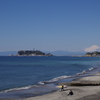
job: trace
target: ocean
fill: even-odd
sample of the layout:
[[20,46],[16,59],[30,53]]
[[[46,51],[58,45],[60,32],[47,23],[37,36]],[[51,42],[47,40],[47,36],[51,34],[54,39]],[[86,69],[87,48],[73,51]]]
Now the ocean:
[[58,90],[59,88],[56,87],[56,84],[59,83],[64,82],[68,82],[76,78],[85,76],[90,75],[90,73],[100,72],[100,57],[77,57],[59,56],[52,56],[48,57],[42,56],[0,56],[0,98],[9,98],[15,100],[21,100],[24,98],[31,97],[44,94],[47,93]]

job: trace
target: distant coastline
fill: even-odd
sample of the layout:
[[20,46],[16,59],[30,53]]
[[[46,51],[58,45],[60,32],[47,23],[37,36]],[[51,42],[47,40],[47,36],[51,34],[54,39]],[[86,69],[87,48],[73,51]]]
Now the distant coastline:
[[86,52],[88,53],[84,52],[75,52],[61,51],[57,50],[59,51],[45,51],[43,52],[39,50],[22,50],[18,51],[10,51],[0,52],[0,56],[65,56],[78,57],[100,57],[100,52],[97,51],[93,52]]

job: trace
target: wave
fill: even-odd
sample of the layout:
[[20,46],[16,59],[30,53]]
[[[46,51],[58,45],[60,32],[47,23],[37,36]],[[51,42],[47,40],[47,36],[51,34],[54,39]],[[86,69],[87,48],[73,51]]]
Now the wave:
[[1,91],[0,93],[3,92],[9,92],[13,91],[22,90],[29,89],[33,87],[36,87],[36,85],[30,85],[26,86],[17,88],[13,88],[6,90]]
[[57,82],[57,81],[69,78],[74,77],[78,75],[78,76],[81,75],[82,75],[91,71],[97,68],[91,68],[93,67],[89,68],[88,70],[83,70],[82,72],[75,74],[77,75],[69,76],[65,76],[67,75],[57,77],[47,81],[42,81],[37,83],[43,85],[45,84],[48,84]]
[[53,83],[57,81],[71,77],[73,76],[68,76],[64,75],[64,76],[57,77],[52,79],[48,81],[39,82],[37,83],[42,85],[45,84]]
[[95,68],[89,68],[90,71],[94,69]]
[[40,85],[48,84],[57,82],[57,81],[69,78],[73,77],[77,76],[76,77],[83,74],[88,73],[88,72],[93,70],[97,68],[90,68],[86,71],[87,70],[84,70],[80,73],[75,74],[77,75],[69,76],[65,75],[53,78],[53,79],[46,81],[44,81],[38,82],[38,85],[30,85],[22,87],[9,89],[8,90],[4,90],[0,92],[0,93],[3,92],[9,92],[13,91],[22,90],[29,89],[33,87],[38,87]]
[[81,75],[89,72],[95,70],[93,69],[97,69],[92,67],[87,70],[83,70],[81,73],[77,73],[77,75]]
[[85,70],[80,73],[75,74],[77,75],[81,75],[86,73],[86,70]]

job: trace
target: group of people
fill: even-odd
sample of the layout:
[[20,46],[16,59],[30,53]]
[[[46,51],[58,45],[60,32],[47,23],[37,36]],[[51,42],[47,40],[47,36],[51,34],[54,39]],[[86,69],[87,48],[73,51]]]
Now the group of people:
[[[73,95],[74,94],[72,90],[70,88],[70,93],[69,91],[68,95]],[[64,86],[62,84],[61,91],[64,91]]]

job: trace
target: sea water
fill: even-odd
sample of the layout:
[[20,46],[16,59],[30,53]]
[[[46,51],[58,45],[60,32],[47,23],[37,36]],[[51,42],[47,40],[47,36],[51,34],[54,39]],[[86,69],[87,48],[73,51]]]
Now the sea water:
[[91,72],[95,72],[100,71],[100,57],[76,57],[58,56],[45,57],[43,56],[0,56],[0,98],[8,98],[19,99],[38,95],[52,91],[57,90],[56,86],[55,88],[55,83],[64,82],[68,81],[75,76],[77,77],[81,75],[85,75]]

